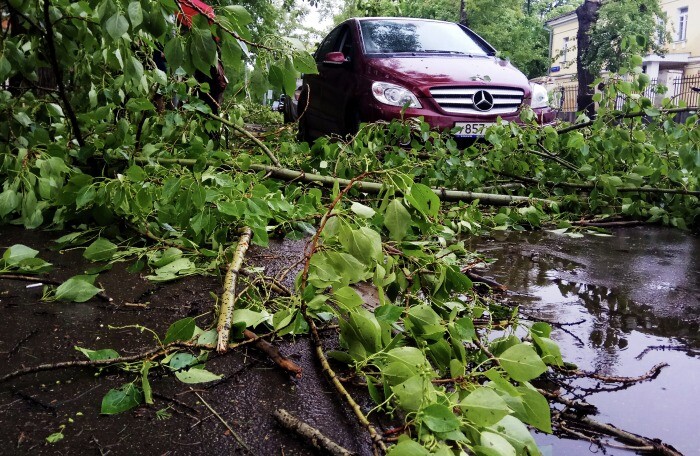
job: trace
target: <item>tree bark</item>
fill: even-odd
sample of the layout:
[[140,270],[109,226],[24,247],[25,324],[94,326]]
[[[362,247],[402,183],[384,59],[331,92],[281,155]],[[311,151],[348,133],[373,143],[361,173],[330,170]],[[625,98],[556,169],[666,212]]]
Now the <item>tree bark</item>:
[[585,63],[587,53],[591,43],[589,32],[597,20],[600,4],[600,0],[587,0],[575,10],[579,24],[577,34],[577,70],[578,84],[577,111],[583,111],[592,119],[595,115],[595,105],[593,100],[594,90],[591,85],[595,79],[596,75],[591,74]]
[[460,3],[460,16],[459,23],[464,26],[468,28],[468,21],[466,9],[466,0],[461,0]]

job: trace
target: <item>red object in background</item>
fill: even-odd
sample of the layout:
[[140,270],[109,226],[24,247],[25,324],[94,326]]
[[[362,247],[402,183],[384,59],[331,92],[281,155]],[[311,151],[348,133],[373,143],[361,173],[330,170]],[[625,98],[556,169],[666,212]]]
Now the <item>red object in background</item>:
[[193,17],[198,14],[203,14],[213,20],[216,16],[212,7],[205,3],[199,0],[178,0],[184,16],[181,12],[177,14],[177,20],[186,27],[191,27]]

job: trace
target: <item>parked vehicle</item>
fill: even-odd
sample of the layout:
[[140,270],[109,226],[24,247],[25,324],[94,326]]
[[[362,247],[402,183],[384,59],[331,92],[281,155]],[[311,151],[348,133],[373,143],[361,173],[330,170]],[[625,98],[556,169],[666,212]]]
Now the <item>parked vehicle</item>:
[[474,138],[482,136],[485,128],[495,123],[499,117],[508,121],[519,121],[520,108],[530,104],[541,123],[553,122],[556,114],[549,108],[547,92],[543,86],[529,83],[525,75],[507,61],[498,57],[495,49],[471,30],[456,23],[410,18],[353,18],[339,25],[324,39],[314,55],[319,74],[304,76],[298,109],[305,112],[300,119],[300,138],[306,140],[329,134],[347,135],[356,132],[361,122],[389,120],[402,116],[411,117],[422,116],[431,127],[442,130],[460,127],[457,138]]

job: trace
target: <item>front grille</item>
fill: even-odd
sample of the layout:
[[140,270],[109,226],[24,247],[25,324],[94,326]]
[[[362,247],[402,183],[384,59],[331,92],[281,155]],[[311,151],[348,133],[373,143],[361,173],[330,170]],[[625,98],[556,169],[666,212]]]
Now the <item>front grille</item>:
[[[502,115],[515,113],[522,103],[524,96],[524,90],[516,88],[484,87],[446,87],[434,88],[430,90],[431,95],[438,104],[445,112],[453,114],[484,115]],[[474,95],[480,91],[487,92],[486,99],[490,95],[493,100],[493,106],[489,109],[485,110],[477,108],[474,103]],[[483,99],[485,94],[481,94],[479,98]]]

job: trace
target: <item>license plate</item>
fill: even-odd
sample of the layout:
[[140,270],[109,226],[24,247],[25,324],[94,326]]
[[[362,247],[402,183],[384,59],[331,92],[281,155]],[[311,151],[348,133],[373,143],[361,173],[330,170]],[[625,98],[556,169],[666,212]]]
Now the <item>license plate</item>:
[[466,122],[457,122],[454,127],[459,127],[460,129],[455,136],[460,137],[481,137],[484,135],[484,131],[489,127],[496,123],[490,122],[482,122],[478,123]]

